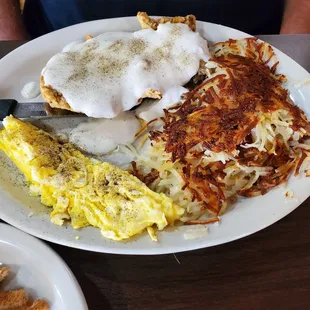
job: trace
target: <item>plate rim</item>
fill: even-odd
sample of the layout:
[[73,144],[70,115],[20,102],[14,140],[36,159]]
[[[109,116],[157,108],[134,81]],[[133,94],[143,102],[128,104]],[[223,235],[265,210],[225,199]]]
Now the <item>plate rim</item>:
[[[31,228],[31,226],[23,225],[18,221],[1,214],[2,219],[21,230],[32,235],[54,243],[74,248],[96,252],[113,254],[134,255],[158,255],[176,253],[190,251],[223,244],[240,239],[255,233],[268,227],[275,223],[289,214],[303,203],[308,197],[299,200],[298,204],[284,214],[280,213],[267,223],[245,233],[240,235],[228,236],[211,240],[194,245],[179,245],[175,248],[170,246],[163,248],[156,248],[156,247],[144,249],[143,248],[135,249],[106,247],[105,245],[101,246],[93,245],[81,242],[77,243],[64,239],[59,239],[55,237],[42,234],[36,229]],[[130,20],[128,21],[136,20],[136,16],[130,16],[128,17],[122,17],[106,19],[103,19],[81,23],[57,30],[53,34],[65,31],[69,28],[74,29],[75,27],[84,25],[87,33],[87,25],[98,23],[98,24],[103,21],[107,22],[111,20]],[[15,53],[19,53],[26,45],[34,44],[44,37],[48,37],[52,34],[50,33],[30,41],[17,48],[5,56],[0,61],[0,66],[2,61],[10,61],[10,58],[14,59]],[[199,25],[220,27],[226,31],[234,31],[243,37],[254,37],[251,35],[233,28],[218,24],[201,21],[197,21],[198,28],[199,30]],[[286,57],[293,62],[294,66],[298,66],[304,73],[310,77],[310,73],[293,59],[278,49],[271,45],[275,52]],[[15,198],[10,198],[12,202]]]

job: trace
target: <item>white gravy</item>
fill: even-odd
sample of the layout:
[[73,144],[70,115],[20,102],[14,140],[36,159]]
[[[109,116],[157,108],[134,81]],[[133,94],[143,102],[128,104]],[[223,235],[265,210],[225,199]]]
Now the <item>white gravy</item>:
[[21,94],[24,98],[28,99],[32,99],[35,98],[40,95],[40,84],[37,82],[30,82],[26,84],[25,84],[21,92]]
[[80,44],[84,42],[81,40],[77,40],[75,41],[74,41],[66,45],[62,50],[62,52],[69,52],[73,50],[74,48],[75,47]]
[[140,118],[148,122],[156,118],[159,118],[164,116],[164,109],[167,109],[171,107],[177,103],[181,100],[181,95],[189,91],[185,88],[181,86],[177,86],[179,87],[174,87],[166,91],[163,96],[161,100],[153,100],[149,99],[148,102],[143,102],[135,111],[136,115]]
[[198,71],[200,60],[207,61],[210,56],[207,43],[199,34],[192,31],[186,24],[160,24],[157,30],[145,29],[131,33],[127,32],[111,32],[102,34],[81,44],[73,44],[67,47],[64,52],[59,53],[52,57],[42,71],[46,85],[50,85],[62,94],[74,111],[81,112],[91,117],[100,118],[113,118],[123,111],[129,110],[136,105],[139,99],[147,91],[151,89],[158,91],[162,94],[170,88],[186,84]]
[[141,127],[140,123],[133,112],[124,112],[112,119],[91,119],[86,122],[81,123],[69,133],[69,141],[81,149],[91,154],[98,155],[102,155],[114,150],[119,144],[125,145],[134,141],[135,135]]

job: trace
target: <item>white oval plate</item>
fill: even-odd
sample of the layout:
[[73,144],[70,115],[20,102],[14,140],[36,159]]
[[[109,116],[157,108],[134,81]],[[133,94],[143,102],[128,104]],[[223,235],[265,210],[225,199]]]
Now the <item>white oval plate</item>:
[[0,263],[9,267],[11,271],[9,278],[1,284],[1,289],[8,290],[21,288],[25,288],[26,292],[34,299],[40,298],[46,300],[49,304],[51,310],[65,310],[69,309],[84,310],[88,309],[84,296],[78,283],[71,271],[61,258],[49,247],[39,240],[17,229],[5,224],[0,224]]
[[[16,179],[16,170],[4,156],[0,154],[0,216],[4,220],[28,233],[49,241],[77,248],[107,253],[128,254],[158,254],[173,253],[207,247],[224,243],[244,237],[262,229],[274,223],[298,207],[310,194],[310,178],[301,177],[289,179],[287,187],[294,192],[296,199],[285,199],[285,187],[279,187],[271,191],[266,196],[240,200],[233,209],[222,216],[220,226],[210,225],[210,233],[205,237],[193,240],[184,240],[183,234],[189,227],[181,227],[177,229],[169,229],[158,233],[159,239],[157,243],[152,242],[146,234],[137,237],[125,242],[114,242],[104,239],[101,235],[99,230],[91,227],[76,231],[69,226],[63,227],[58,227],[49,222],[48,209],[39,203],[39,199],[28,196],[28,190],[18,184],[20,178]],[[95,21],[76,25],[45,35],[22,46],[15,50],[0,61],[0,98],[12,98],[22,101],[26,101],[21,96],[20,92],[25,83],[32,81],[39,81],[40,72],[51,56],[58,52],[67,44],[75,40],[82,40],[85,34],[95,35],[108,31],[134,31],[140,29],[139,25],[135,17],[130,17]],[[275,49],[280,65],[278,69],[281,73],[286,74],[292,83],[289,88],[296,103],[309,114],[310,110],[310,86],[306,85],[297,90],[292,84],[302,80],[310,78],[310,74],[294,61],[280,51]],[[237,39],[248,37],[245,33],[224,26],[202,22],[198,22],[198,31],[211,42],[223,41],[230,38]],[[73,124],[68,120],[54,120],[46,123],[61,128],[67,128]],[[33,212],[37,215],[29,217]],[[32,101],[41,100],[37,98]],[[80,239],[76,240],[77,235]]]

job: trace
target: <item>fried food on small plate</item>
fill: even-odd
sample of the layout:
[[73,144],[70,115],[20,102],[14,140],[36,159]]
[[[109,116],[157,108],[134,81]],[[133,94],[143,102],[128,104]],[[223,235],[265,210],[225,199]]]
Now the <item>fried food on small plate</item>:
[[[38,299],[32,302],[28,295],[24,289],[18,289],[16,290],[0,291],[0,310],[7,310],[5,309],[12,310],[49,310],[49,304],[44,300]],[[0,283],[8,277],[10,271],[8,267],[2,266],[0,269]]]
[[[49,310],[50,309],[48,304],[45,300],[37,299],[39,300],[35,300],[32,305],[22,310]],[[23,309],[19,309],[21,310]]]
[[9,268],[4,266],[5,267],[0,267],[0,282],[1,282],[6,279],[9,273]]
[[28,297],[24,289],[18,289],[20,290],[2,291],[0,293],[0,310],[16,308],[24,307],[26,306],[28,301]]

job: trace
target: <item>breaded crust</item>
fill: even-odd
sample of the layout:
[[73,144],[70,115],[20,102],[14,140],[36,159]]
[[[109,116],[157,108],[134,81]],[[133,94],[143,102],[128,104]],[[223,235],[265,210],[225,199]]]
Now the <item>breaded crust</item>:
[[[37,301],[36,299],[33,303],[29,302],[27,304],[20,307],[9,308],[8,310],[48,310],[50,309],[49,305],[45,300],[39,299]],[[1,307],[0,309],[1,310]]]
[[[81,111],[74,111],[67,102],[63,95],[48,85],[45,85],[44,78],[42,75],[40,78],[40,83],[41,93],[44,100],[48,103],[51,108],[61,109],[79,113]],[[139,99],[137,103],[139,103],[145,98],[157,99],[161,99],[162,95],[160,92],[152,89],[149,90],[142,94],[141,98]],[[48,109],[50,113],[48,114],[54,114]]]
[[180,23],[187,24],[192,31],[196,31],[196,17],[193,15],[188,15],[184,17],[180,16],[172,17],[163,17],[159,19],[154,19],[150,18],[146,12],[138,12],[137,14],[137,18],[140,24],[143,29],[152,29],[157,30],[158,25],[160,24],[164,24],[169,22],[172,23]]
[[25,310],[48,310],[50,309],[48,304],[45,300],[37,299],[39,300],[35,300],[32,305],[26,308]]
[[7,267],[0,267],[0,282],[1,282],[6,279],[9,273],[9,268]]
[[[29,298],[24,289],[18,289],[20,290],[2,291],[0,293],[0,310],[8,309],[9,310],[49,310],[49,304],[44,300],[38,299],[33,302]],[[10,271],[8,267],[2,266],[4,267],[0,267],[0,282],[6,279]]]
[[0,308],[1,310],[15,308],[22,307],[26,308],[25,307],[28,301],[28,297],[26,293],[23,289],[19,289],[21,290],[8,291],[0,292]]
[[45,77],[41,76],[40,81],[40,85],[41,93],[43,98],[52,108],[56,108],[68,110],[73,111],[62,94],[53,89],[50,85],[45,85],[44,78]]

